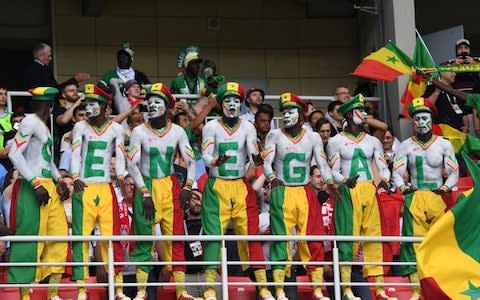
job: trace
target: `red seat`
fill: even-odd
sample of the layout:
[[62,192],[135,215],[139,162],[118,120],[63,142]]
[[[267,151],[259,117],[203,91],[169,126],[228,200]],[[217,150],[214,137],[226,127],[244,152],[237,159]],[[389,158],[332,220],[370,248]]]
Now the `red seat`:
[[[229,286],[229,299],[240,300],[255,300],[256,298],[256,290],[255,286],[251,285],[237,286],[239,285],[235,286]],[[241,282],[250,283],[252,282],[249,277],[235,276],[229,276],[228,278],[228,282]]]
[[[399,300],[409,300],[412,294],[412,292],[411,287],[405,286],[389,286],[388,283],[385,287],[385,291],[386,290],[388,295],[395,297]],[[384,278],[386,283],[390,282],[399,283],[409,283],[409,281],[408,277],[392,276],[385,276]],[[370,286],[370,288],[372,295],[372,299],[375,299],[375,286]],[[373,277],[370,277],[368,281],[373,282]]]
[[445,201],[447,206],[447,210],[451,209],[455,204],[460,194],[472,188],[473,186],[473,181],[472,177],[460,177],[458,180],[457,186],[445,197]]

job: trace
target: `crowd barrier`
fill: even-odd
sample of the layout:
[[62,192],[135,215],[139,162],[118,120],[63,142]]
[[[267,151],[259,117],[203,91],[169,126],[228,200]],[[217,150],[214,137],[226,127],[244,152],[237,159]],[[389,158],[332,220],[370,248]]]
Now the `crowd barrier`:
[[[221,247],[220,261],[214,262],[193,261],[189,262],[174,262],[170,264],[193,265],[220,264],[221,268],[221,282],[215,283],[221,286],[223,300],[229,300],[229,286],[237,286],[244,287],[261,285],[259,283],[243,281],[229,281],[228,265],[255,264],[264,264],[268,265],[285,264],[284,262],[227,261],[227,254],[226,241],[333,241],[332,251],[333,255],[333,261],[315,262],[291,262],[292,265],[333,265],[333,283],[322,283],[326,286],[333,285],[336,299],[341,299],[341,286],[345,285],[366,286],[386,285],[391,289],[397,287],[410,287],[416,285],[406,281],[378,283],[372,282],[340,282],[340,265],[394,265],[398,266],[407,265],[415,265],[415,263],[401,262],[357,262],[339,261],[337,242],[406,242],[419,243],[424,239],[420,237],[409,237],[387,236],[378,237],[364,236],[261,236],[236,235],[208,236],[196,236],[194,240],[205,241],[221,241]],[[108,255],[107,259],[108,273],[108,283],[84,283],[84,287],[107,287],[109,299],[114,299],[114,265],[139,265],[143,263],[131,262],[114,262],[112,242],[131,241],[184,241],[191,240],[192,236],[7,236],[0,237],[0,241],[19,242],[32,242],[67,241],[71,242],[90,241],[108,241]],[[76,263],[70,262],[53,262],[45,263],[17,262],[15,263],[1,263],[0,267],[11,266],[42,266],[55,265],[76,266],[81,265],[96,266],[104,264],[97,262]],[[33,284],[0,284],[0,288],[11,288],[26,287],[35,288],[52,286],[69,287],[76,287],[76,283],[62,283],[53,285],[47,284],[31,283]],[[314,285],[312,283],[304,280],[297,282],[287,282],[283,285],[301,287]],[[178,285],[174,282],[164,283],[157,282],[147,284],[151,286],[160,286],[165,287]],[[205,282],[188,282],[184,285],[197,286],[204,286]],[[123,283],[123,287],[137,286],[137,283]],[[165,265],[164,262],[153,262],[148,265]],[[277,283],[271,282],[267,284],[273,286]]]

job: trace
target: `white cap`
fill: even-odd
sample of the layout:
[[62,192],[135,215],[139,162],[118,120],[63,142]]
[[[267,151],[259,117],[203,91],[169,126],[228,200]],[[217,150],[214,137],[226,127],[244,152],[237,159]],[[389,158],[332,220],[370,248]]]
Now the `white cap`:
[[456,44],[456,48],[457,47],[462,44],[465,44],[470,47],[470,43],[469,40],[468,40],[464,38],[462,39],[457,40]]

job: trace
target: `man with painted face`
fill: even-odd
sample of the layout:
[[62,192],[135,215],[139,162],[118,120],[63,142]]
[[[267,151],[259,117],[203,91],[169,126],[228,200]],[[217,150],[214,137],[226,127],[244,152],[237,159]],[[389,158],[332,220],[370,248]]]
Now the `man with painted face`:
[[[410,103],[408,111],[414,122],[415,135],[401,143],[394,162],[392,176],[394,183],[404,195],[405,203],[405,208],[403,212],[402,236],[424,236],[433,225],[444,213],[446,206],[442,196],[447,194],[457,183],[458,177],[458,165],[452,144],[447,140],[432,133],[432,115],[436,115],[436,106],[426,98],[416,98]],[[416,261],[415,255],[418,244],[402,243],[401,254],[401,261],[412,262]],[[409,275],[411,283],[419,283],[419,277],[416,266],[402,266],[403,274]],[[410,300],[416,300],[420,298],[420,287],[413,287],[413,294]],[[410,184],[405,184],[403,175],[408,170],[410,177]],[[445,181],[444,174],[449,175]]]
[[[157,83],[152,85],[147,94],[148,112],[149,121],[137,127],[132,131],[129,150],[128,168],[136,184],[137,188],[134,210],[134,229],[136,235],[153,235],[155,231],[155,224],[160,224],[162,235],[184,235],[183,213],[182,209],[191,197],[191,188],[196,172],[196,166],[194,153],[183,128],[173,123],[167,119],[167,109],[174,109],[175,101],[166,84]],[[184,241],[165,241],[165,261],[184,261]],[[152,242],[142,242],[138,241],[135,246],[132,257],[132,261],[148,263],[153,261],[151,250],[153,246]],[[174,172],[173,163],[177,147],[188,166],[186,185],[181,189],[180,183]],[[142,265],[137,267],[137,283],[146,284],[151,267],[150,265]],[[175,265],[172,271],[176,283],[185,282],[185,266]],[[182,300],[193,299],[186,291],[184,285],[177,285],[177,298]],[[140,285],[135,300],[141,300],[146,299],[146,286]],[[169,271],[173,268],[168,265]]]
[[[216,98],[222,108],[222,117],[207,123],[202,131],[202,157],[209,170],[209,177],[204,190],[202,206],[202,219],[205,235],[223,235],[231,221],[233,222],[235,234],[244,235],[259,235],[259,223],[256,193],[245,178],[247,159],[257,165],[262,164],[258,149],[256,131],[253,125],[249,122],[239,118],[241,104],[245,95],[243,87],[235,82],[228,82],[219,88]],[[242,261],[265,261],[260,242],[238,241],[238,248],[239,256]],[[219,261],[220,242],[205,242],[205,261]],[[265,265],[257,265],[252,267],[257,282],[266,283]],[[205,271],[206,281],[214,284],[218,267],[214,265],[207,265]],[[260,299],[265,300],[274,300],[266,286],[260,286]],[[210,285],[204,295],[207,300],[216,300],[214,285]],[[249,266],[243,266],[245,270]]]
[[[327,145],[328,160],[331,167],[334,180],[340,184],[338,188],[341,200],[335,202],[334,218],[337,235],[370,236],[381,236],[380,212],[376,198],[377,188],[389,189],[387,183],[391,176],[384,155],[380,140],[368,134],[364,130],[365,116],[364,95],[358,94],[338,108],[338,112],[342,114],[346,120],[346,126],[344,131],[331,138]],[[364,262],[383,262],[383,257],[382,243],[374,242],[362,242]],[[359,243],[341,242],[339,246],[340,261],[353,261],[358,253]],[[373,276],[379,284],[384,282],[382,266],[368,265],[363,267],[363,277]],[[346,282],[351,282],[352,267],[344,264],[341,268],[341,281]],[[376,299],[387,299],[392,300],[397,298],[387,296],[382,285],[376,287]],[[354,296],[350,286],[345,286],[342,299],[349,300],[353,299],[358,300],[359,297]],[[372,163],[376,165],[381,180],[377,187],[373,184]]]
[[[68,196],[64,189],[58,189],[63,194],[58,198],[54,181],[58,182],[61,178],[60,174],[53,161],[51,153],[52,145],[52,138],[46,123],[50,115],[49,111],[58,92],[57,88],[45,87],[38,87],[31,90],[34,112],[26,116],[21,123],[9,153],[9,158],[22,177],[15,182],[12,198],[12,209],[16,209],[11,216],[10,225],[17,235],[52,235],[67,236],[68,228],[61,200],[65,200]],[[10,262],[66,262],[67,242],[27,242],[17,243],[11,242]],[[22,267],[10,266],[8,270],[8,283],[27,283],[38,282],[50,276],[49,284],[59,284],[65,266],[56,266]],[[57,294],[58,288],[49,287],[47,296],[52,300],[60,300]],[[21,300],[30,299],[29,288],[21,288]]]
[[[317,133],[303,128],[304,112],[307,108],[306,102],[294,93],[285,93],[280,96],[279,107],[283,115],[284,128],[273,130],[267,135],[265,147],[262,153],[265,161],[264,166],[264,173],[271,183],[272,189],[270,204],[271,227],[273,235],[291,235],[294,227],[297,235],[323,235],[323,225],[317,223],[322,221],[321,209],[316,193],[308,183],[312,158],[314,157],[319,166],[322,176],[329,186],[329,190],[333,191],[333,180],[331,171],[327,163],[321,138]],[[302,241],[298,244],[301,261],[323,261],[323,242],[310,242]],[[291,261],[290,242],[271,242],[271,261]],[[330,300],[322,295],[321,285],[323,278],[323,266],[307,266],[312,282],[320,284],[314,287],[314,299],[321,300]],[[290,272],[284,265],[273,265],[273,278],[276,283],[283,283],[285,279],[285,274]],[[276,286],[276,292],[277,300],[287,300],[283,286]]]
[[[123,126],[106,118],[106,110],[112,97],[93,84],[86,84],[85,89],[86,109],[87,119],[76,123],[73,130],[71,171],[74,182],[74,192],[72,202],[72,227],[73,235],[90,235],[98,221],[101,234],[107,236],[120,235],[119,210],[109,171],[113,152],[115,152],[116,160],[116,170],[120,186],[122,186],[125,173],[125,164],[123,140]],[[73,262],[86,262],[89,258],[89,242],[73,242]],[[73,269],[73,279],[82,284],[88,277],[88,267],[76,266]],[[113,243],[114,251],[114,261],[123,261],[122,247],[119,242]],[[102,260],[107,263],[108,243],[102,241],[100,245]],[[116,266],[115,283],[123,284],[122,266]],[[115,287],[116,300],[130,300],[123,293],[123,287]],[[77,299],[82,300],[87,299],[85,287],[80,287]]]

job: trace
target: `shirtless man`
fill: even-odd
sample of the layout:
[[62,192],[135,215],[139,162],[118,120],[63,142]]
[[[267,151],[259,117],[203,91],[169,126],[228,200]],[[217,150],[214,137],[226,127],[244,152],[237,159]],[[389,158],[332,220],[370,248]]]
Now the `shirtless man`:
[[[136,235],[153,235],[155,231],[155,224],[160,224],[162,235],[184,235],[184,215],[182,207],[191,197],[191,187],[195,176],[196,166],[194,155],[186,134],[183,128],[167,120],[167,111],[174,108],[175,100],[167,86],[161,83],[157,83],[152,85],[147,94],[148,112],[149,121],[138,126],[132,131],[129,150],[128,168],[137,186],[137,190],[134,211],[134,230]],[[165,261],[185,261],[184,252],[184,242],[180,241],[175,242],[165,241]],[[135,245],[131,260],[146,263],[153,261],[151,250],[154,243],[138,241]],[[173,162],[177,146],[188,167],[186,185],[182,189],[179,181],[174,173]],[[137,266],[137,283],[146,284],[152,265]],[[173,269],[173,275],[175,282],[185,282],[185,266],[175,265]],[[185,286],[176,285],[177,299],[181,300],[194,299],[185,291]],[[146,286],[139,286],[137,295],[134,300],[146,300]],[[169,271],[173,268],[168,266]]]
[[[262,164],[258,149],[256,131],[253,124],[239,117],[241,104],[245,95],[243,87],[235,82],[227,82],[219,89],[216,98],[222,108],[222,117],[207,123],[203,130],[202,157],[209,170],[209,177],[205,187],[202,205],[202,219],[205,235],[223,235],[229,223],[233,222],[235,234],[240,235],[254,235],[259,234],[259,218],[256,195],[249,182],[245,178],[247,159],[257,165]],[[239,256],[242,261],[265,261],[260,242],[238,241],[238,248]],[[205,242],[205,261],[219,261],[220,242]],[[252,266],[257,283],[266,283],[267,279],[264,265]],[[215,282],[218,266],[207,264],[205,274],[207,283]],[[260,300],[274,300],[272,296],[265,285],[260,287]],[[216,300],[215,290],[213,285],[208,286],[204,294],[206,300]],[[244,266],[245,270],[249,266]]]
[[[73,235],[90,235],[98,221],[101,234],[107,236],[120,235],[119,210],[109,171],[113,152],[115,151],[116,161],[116,169],[119,185],[123,186],[125,171],[125,160],[123,152],[123,127],[119,124],[114,122],[106,117],[106,111],[112,97],[93,84],[87,84],[85,87],[86,111],[88,119],[76,123],[73,130],[71,171],[74,182],[74,193],[72,201],[72,229]],[[87,262],[89,258],[89,242],[73,242],[73,262]],[[73,279],[82,284],[88,277],[88,267],[76,266],[73,269]],[[123,257],[121,245],[113,242],[115,261],[122,261]],[[123,292],[123,287],[115,287],[115,300],[130,300]],[[102,260],[107,263],[108,249],[108,242],[100,242]],[[122,266],[116,266],[115,283],[119,284],[123,283]],[[77,299],[82,300],[87,299],[85,287],[80,287]]]
[[[424,236],[433,225],[444,213],[446,205],[441,196],[447,194],[457,183],[459,170],[453,146],[449,141],[432,133],[432,115],[436,115],[436,107],[430,100],[423,98],[415,98],[411,103],[408,110],[414,124],[415,135],[401,143],[399,150],[394,161],[392,178],[395,184],[404,195],[405,203],[405,208],[403,212],[402,236]],[[415,254],[418,244],[408,243],[401,243],[401,261],[410,262],[416,262]],[[405,276],[409,276],[411,283],[419,283],[419,277],[416,266],[402,266],[402,271]],[[420,287],[413,287],[413,294],[410,300],[418,300],[420,296]],[[406,184],[403,175],[408,170],[410,177],[410,184]],[[449,174],[445,181],[443,174]]]
[[[308,183],[312,158],[314,157],[320,168],[322,176],[329,186],[329,190],[333,191],[333,180],[331,171],[327,163],[321,138],[317,133],[302,127],[304,120],[304,112],[307,108],[306,102],[294,93],[285,93],[280,96],[279,107],[283,115],[284,128],[274,130],[267,134],[265,149],[262,154],[264,158],[264,172],[272,185],[272,191],[270,199],[270,213],[272,233],[276,235],[291,235],[294,227],[297,235],[323,235],[323,224],[317,222],[322,222],[321,209],[315,192]],[[300,241],[298,245],[301,260],[305,262],[312,261],[324,261],[323,241],[312,242]],[[291,261],[290,242],[271,242],[271,261]],[[307,266],[312,282],[319,284],[314,287],[314,299],[323,300],[331,299],[323,296],[321,285],[323,278],[323,266]],[[273,278],[276,283],[284,283],[286,270],[284,265],[273,265]],[[279,285],[275,287],[277,300],[287,300],[283,286]]]
[[[387,189],[390,176],[380,140],[364,132],[365,115],[364,98],[360,93],[338,108],[338,112],[342,114],[346,120],[347,124],[344,130],[329,140],[327,151],[329,155],[329,162],[335,182],[340,183],[339,192],[341,200],[335,202],[334,218],[337,235],[370,236],[381,236],[380,212],[376,198],[377,188],[383,188]],[[382,242],[362,242],[364,262],[383,262]],[[353,261],[358,252],[358,243],[342,242],[339,246],[340,261]],[[363,276],[374,276],[377,283],[384,283],[383,266],[368,265],[363,267]],[[346,282],[351,282],[351,266],[343,265],[341,269],[341,281]],[[392,300],[397,298],[387,296],[382,285],[376,287],[376,300],[387,299]],[[372,169],[372,162],[377,167],[381,180],[377,187],[373,184]],[[353,293],[350,286],[344,286],[343,299],[348,300],[354,299],[359,300]]]
[[[50,116],[49,110],[59,91],[55,88],[49,87],[38,87],[31,90],[34,113],[26,116],[21,123],[9,153],[9,158],[22,177],[15,182],[14,192],[12,196],[12,210],[16,209],[11,215],[10,226],[17,235],[53,235],[64,236],[68,235],[68,228],[63,206],[57,194],[54,181],[58,182],[61,177],[59,172],[53,161],[51,152],[53,141],[46,123]],[[68,243],[64,242],[31,242],[11,243],[11,249],[10,262],[66,262]],[[65,266],[16,267],[12,266],[8,268],[8,283],[29,283],[41,281],[49,276],[49,284],[58,284],[64,272]],[[57,293],[59,287],[49,287],[48,296],[50,300],[59,300]],[[29,288],[21,288],[21,300],[30,300]],[[66,194],[64,189],[61,198]]]

